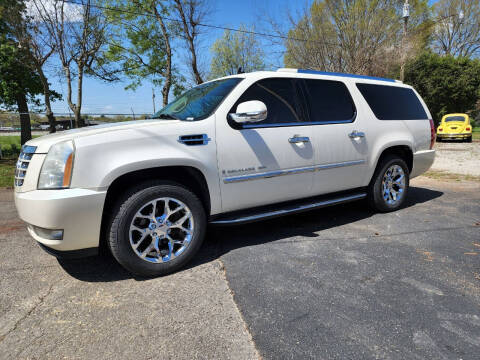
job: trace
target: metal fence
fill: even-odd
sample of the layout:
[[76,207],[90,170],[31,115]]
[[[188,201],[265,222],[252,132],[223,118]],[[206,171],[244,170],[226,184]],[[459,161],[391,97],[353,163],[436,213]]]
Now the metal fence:
[[[89,113],[85,114],[81,114],[86,126],[98,125],[106,123],[126,121],[146,119],[152,115],[150,114],[142,114],[128,113],[130,114],[116,113],[109,114],[101,113]],[[0,135],[15,135],[20,134],[21,127],[20,116],[21,114],[17,112],[0,112]],[[32,133],[43,134],[49,131],[50,126],[47,118],[44,113],[34,113],[29,113]],[[56,121],[56,130],[59,131],[66,130],[75,127],[75,120],[73,114],[63,113],[56,113],[54,114]]]
[[[12,159],[18,157],[21,148],[20,143],[21,128],[20,113],[16,112],[0,112],[0,159]],[[90,126],[116,122],[147,119],[151,117],[151,114],[101,114],[89,113],[87,114],[82,114],[82,118],[85,122],[85,126]],[[29,113],[31,126],[32,137],[42,136],[49,133],[50,129],[50,125],[46,116],[44,113]],[[73,114],[55,113],[56,127],[56,132],[67,130],[75,127],[75,120]]]

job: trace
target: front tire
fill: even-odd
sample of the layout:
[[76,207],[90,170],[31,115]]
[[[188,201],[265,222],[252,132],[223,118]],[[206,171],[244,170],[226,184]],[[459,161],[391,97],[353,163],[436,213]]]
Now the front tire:
[[404,160],[395,155],[388,155],[381,159],[369,185],[368,190],[367,198],[371,207],[375,210],[381,212],[390,212],[399,209],[403,204],[407,196],[409,184],[409,170]]
[[207,222],[204,207],[196,195],[188,189],[179,184],[170,182],[147,182],[131,189],[117,205],[114,209],[108,235],[108,244],[113,255],[120,264],[129,271],[140,276],[149,277],[161,276],[175,271],[185,266],[199,250],[205,236]]

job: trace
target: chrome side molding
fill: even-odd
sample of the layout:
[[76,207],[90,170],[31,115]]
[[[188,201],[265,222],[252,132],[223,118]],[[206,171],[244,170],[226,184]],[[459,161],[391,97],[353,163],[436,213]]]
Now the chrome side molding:
[[307,204],[292,206],[277,210],[273,210],[255,214],[221,219],[210,221],[210,224],[217,225],[234,225],[263,220],[270,218],[282,216],[290,214],[336,205],[357,200],[363,199],[368,195],[363,192],[354,194],[336,197],[337,198],[328,199]]
[[299,168],[273,171],[232,177],[224,178],[223,181],[225,184],[254,180],[268,178],[270,178],[287,175],[297,174],[301,173],[318,171],[328,169],[355,165],[364,164],[365,160],[357,160],[344,162],[319,165],[308,167]]

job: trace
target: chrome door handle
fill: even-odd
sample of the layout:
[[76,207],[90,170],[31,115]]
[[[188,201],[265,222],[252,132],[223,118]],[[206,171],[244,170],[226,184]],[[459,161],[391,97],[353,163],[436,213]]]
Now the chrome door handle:
[[289,143],[306,143],[310,141],[309,137],[303,137],[299,135],[294,135],[293,137],[289,138]]
[[348,136],[353,139],[357,138],[361,138],[365,137],[365,133],[364,132],[360,132],[356,130],[352,131],[349,135],[348,133]]

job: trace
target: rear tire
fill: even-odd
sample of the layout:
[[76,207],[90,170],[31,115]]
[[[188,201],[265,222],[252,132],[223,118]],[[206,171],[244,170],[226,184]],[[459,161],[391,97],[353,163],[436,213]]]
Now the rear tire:
[[467,138],[466,139],[467,144],[468,143],[472,143],[472,136],[471,136]]
[[387,155],[380,160],[368,188],[367,198],[370,205],[374,210],[381,212],[390,212],[399,209],[403,204],[407,196],[409,184],[409,170],[404,160],[397,156],[393,155]]
[[199,250],[204,239],[207,222],[204,207],[196,195],[188,189],[177,183],[161,181],[143,183],[129,190],[125,196],[114,207],[108,233],[108,244],[113,255],[120,264],[129,271],[135,274],[146,277],[154,277],[164,275],[175,271],[186,265]]

